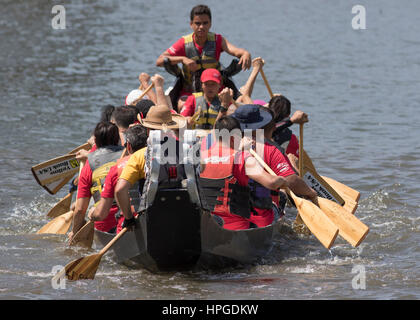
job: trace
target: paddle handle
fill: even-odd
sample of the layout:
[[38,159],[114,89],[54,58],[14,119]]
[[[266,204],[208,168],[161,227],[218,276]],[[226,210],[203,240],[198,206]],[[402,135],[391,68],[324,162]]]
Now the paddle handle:
[[109,242],[108,243],[99,253],[101,256],[107,252],[111,246],[121,238],[128,230],[127,228],[124,228]]
[[304,156],[303,147],[303,123],[300,123],[300,128],[299,126],[300,131],[299,136],[299,175],[302,179],[303,177],[303,160]]
[[149,85],[138,98],[131,103],[131,105],[134,105],[138,103],[154,86],[154,83],[153,83]]
[[260,73],[263,79],[271,98],[274,96],[270,86],[264,72],[262,66],[260,69]]

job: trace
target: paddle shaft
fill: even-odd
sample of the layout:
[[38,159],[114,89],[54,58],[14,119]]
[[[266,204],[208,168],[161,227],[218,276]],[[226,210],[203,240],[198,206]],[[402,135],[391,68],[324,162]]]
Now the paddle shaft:
[[274,96],[270,86],[264,72],[262,66],[260,69],[260,73],[263,79],[271,98]]
[[127,228],[123,228],[120,233],[118,233],[108,244],[97,254],[101,256],[105,254],[112,246],[116,242],[129,230]]
[[300,123],[300,128],[299,126],[300,131],[299,136],[299,175],[302,179],[303,177],[303,160],[304,156],[303,151],[303,123]]
[[150,90],[154,87],[154,83],[153,83],[149,85],[138,98],[131,103],[131,105],[136,105]]

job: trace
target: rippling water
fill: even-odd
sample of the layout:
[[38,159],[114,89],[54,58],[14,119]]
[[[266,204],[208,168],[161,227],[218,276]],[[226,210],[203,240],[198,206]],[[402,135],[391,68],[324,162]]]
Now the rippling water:
[[[310,121],[305,127],[304,145],[320,173],[340,181],[362,192],[357,215],[372,230],[358,249],[338,238],[330,251],[324,249],[314,237],[298,236],[292,231],[293,211],[288,216],[270,256],[257,265],[214,272],[195,270],[190,272],[153,274],[145,270],[133,270],[117,264],[105,254],[94,280],[68,283],[65,290],[52,289],[52,266],[64,264],[89,252],[65,246],[65,236],[39,236],[34,233],[48,221],[44,214],[67,192],[66,187],[53,197],[37,185],[30,172],[31,166],[63,154],[84,142],[99,118],[101,106],[107,104],[122,105],[127,93],[138,86],[137,76],[140,72],[161,73],[166,79],[167,88],[175,79],[154,65],[157,56],[182,35],[189,32],[189,11],[196,1],[73,1],[66,5],[66,30],[55,30],[51,28],[52,6],[57,2],[3,0],[0,9],[0,88],[0,129],[3,145],[0,151],[0,298],[5,299],[418,299],[420,295],[419,206],[419,152],[420,52],[420,3],[416,1],[360,1],[366,8],[367,30],[352,30],[352,4],[347,1],[224,1],[209,1],[213,16],[213,31],[221,33],[234,44],[248,49],[253,57],[262,56],[266,62],[264,69],[273,91],[283,93],[291,100],[293,110],[301,109],[309,113]],[[352,289],[353,267],[364,266],[366,273],[366,289]],[[268,93],[262,80],[258,77],[252,97],[268,100]],[[236,84],[243,85],[250,71],[235,76]],[[221,60],[226,66],[231,60],[225,53]]]

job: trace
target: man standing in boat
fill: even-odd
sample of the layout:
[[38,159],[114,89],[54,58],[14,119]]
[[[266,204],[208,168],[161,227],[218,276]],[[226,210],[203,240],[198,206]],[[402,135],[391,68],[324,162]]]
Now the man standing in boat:
[[167,65],[175,65],[179,63],[183,63],[183,77],[184,83],[180,93],[180,97],[189,95],[197,91],[193,86],[193,78],[199,81],[200,77],[202,71],[209,68],[214,68],[220,71],[221,67],[219,60],[221,52],[225,52],[240,59],[239,62],[243,70],[249,69],[251,65],[251,55],[247,50],[236,47],[220,34],[216,34],[209,31],[211,27],[211,10],[205,5],[197,5],[191,10],[190,17],[190,26],[193,32],[190,34],[182,37],[157,58],[156,65],[161,67]]

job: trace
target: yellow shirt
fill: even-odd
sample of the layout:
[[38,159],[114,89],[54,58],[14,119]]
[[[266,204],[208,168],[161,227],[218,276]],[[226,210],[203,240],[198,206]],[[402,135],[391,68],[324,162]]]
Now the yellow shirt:
[[146,147],[139,150],[132,154],[122,172],[119,178],[126,180],[132,185],[136,183],[139,180],[145,178],[145,173],[144,169],[145,165],[145,153],[147,148]]

